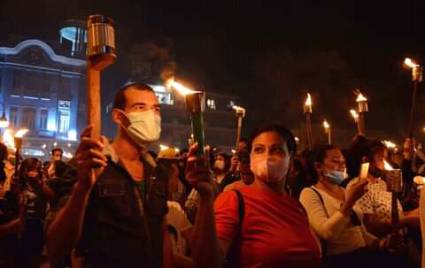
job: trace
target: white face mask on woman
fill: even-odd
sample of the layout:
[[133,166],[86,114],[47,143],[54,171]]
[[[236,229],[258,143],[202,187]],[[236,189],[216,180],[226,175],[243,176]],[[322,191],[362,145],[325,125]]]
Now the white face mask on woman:
[[324,177],[325,175],[327,179],[330,183],[334,184],[339,185],[348,177],[348,175],[345,168],[343,171],[335,170],[325,172]]
[[214,163],[215,170],[216,169],[222,171],[225,169],[225,164],[224,160],[216,160]]
[[137,144],[141,146],[145,145],[149,143],[157,141],[160,137],[161,131],[161,117],[152,110],[148,110],[146,111],[138,112],[134,112],[124,113],[128,120],[130,124],[125,129],[132,140]]
[[264,157],[256,157],[252,159],[251,165],[251,169],[255,176],[257,178],[265,182],[274,183],[278,182],[284,179],[288,172],[289,168],[289,157],[282,158],[274,157],[271,158],[266,156]]

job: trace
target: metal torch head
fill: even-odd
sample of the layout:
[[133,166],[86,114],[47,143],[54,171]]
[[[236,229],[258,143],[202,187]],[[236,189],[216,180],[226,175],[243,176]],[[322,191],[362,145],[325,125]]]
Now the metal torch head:
[[396,169],[392,170],[385,170],[384,174],[387,186],[387,191],[392,192],[400,193],[402,190],[402,174],[400,169]]
[[87,50],[87,56],[94,69],[101,70],[105,68],[114,62],[116,58],[115,35],[115,31],[113,26],[114,22],[111,18],[101,15],[92,15],[88,17],[87,24],[88,37]]
[[245,109],[238,109],[237,111],[236,109],[236,113],[237,117],[241,117],[243,118],[245,117],[246,111]]
[[205,94],[202,90],[201,92],[195,92],[191,94],[186,95],[186,102],[187,108],[190,113],[199,113],[204,112],[205,108]]
[[310,105],[304,105],[304,114],[312,114],[312,106]]

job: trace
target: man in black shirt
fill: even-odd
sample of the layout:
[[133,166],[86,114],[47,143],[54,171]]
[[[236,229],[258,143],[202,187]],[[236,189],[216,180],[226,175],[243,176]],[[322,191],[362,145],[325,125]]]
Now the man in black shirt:
[[121,88],[115,96],[112,118],[118,127],[117,135],[110,145],[104,137],[101,141],[91,138],[91,129],[90,125],[81,135],[81,142],[74,158],[71,162],[74,167],[69,169],[62,180],[68,185],[74,185],[69,191],[61,189],[63,196],[56,213],[47,228],[47,243],[50,257],[52,261],[58,260],[75,249],[77,253],[83,256],[87,267],[169,267],[171,260],[171,253],[168,238],[164,233],[165,229],[163,218],[167,211],[166,200],[166,172],[146,151],[146,145],[159,139],[160,131],[160,107],[153,90],[143,83],[132,83]]

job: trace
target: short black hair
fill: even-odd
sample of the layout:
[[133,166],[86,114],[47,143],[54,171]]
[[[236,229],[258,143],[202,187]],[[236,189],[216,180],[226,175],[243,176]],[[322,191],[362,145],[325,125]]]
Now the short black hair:
[[60,155],[63,155],[63,150],[61,148],[57,147],[56,147],[52,149],[51,153],[53,156],[54,152],[58,151],[62,154]]
[[248,147],[249,151],[251,152],[253,140],[261,134],[267,132],[275,132],[279,134],[285,141],[289,152],[293,155],[295,155],[297,150],[297,147],[294,135],[293,136],[292,132],[285,127],[281,125],[277,124],[273,124],[269,125],[266,125],[258,128],[253,131],[250,137]]
[[115,95],[113,104],[113,108],[122,110],[125,109],[126,103],[125,91],[129,89],[134,89],[144,91],[148,91],[154,93],[154,91],[151,87],[146,84],[142,82],[127,82],[119,89]]

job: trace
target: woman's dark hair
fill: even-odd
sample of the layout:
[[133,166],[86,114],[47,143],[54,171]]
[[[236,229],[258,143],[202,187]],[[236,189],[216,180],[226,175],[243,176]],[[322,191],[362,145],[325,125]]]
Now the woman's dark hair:
[[358,136],[355,136],[349,148],[346,153],[346,160],[347,172],[349,176],[349,178],[353,178],[358,177],[360,168],[361,163],[362,165],[363,159],[364,157],[368,157],[369,147],[369,141],[365,136],[361,135],[356,135]]
[[384,150],[387,150],[387,147],[379,140],[372,140],[369,145],[368,148],[368,159],[371,164],[373,164],[373,159],[376,154]]
[[319,175],[316,170],[315,165],[317,163],[321,163],[323,164],[326,157],[327,152],[331,150],[338,149],[340,149],[339,148],[333,145],[327,144],[318,144],[320,145],[315,145],[315,146],[309,154],[307,164],[309,174],[310,172],[311,182],[313,184],[317,183],[319,179]]
[[41,176],[42,174],[42,162],[36,158],[28,158],[24,160],[23,160],[20,167],[18,172],[20,181],[25,185],[26,183],[26,176],[27,172],[28,172],[35,169],[39,171],[39,175]]
[[293,155],[295,155],[297,150],[296,142],[294,136],[291,131],[290,131],[286,128],[280,125],[274,124],[272,125],[268,125],[255,129],[252,133],[250,137],[248,147],[248,149],[250,152],[252,148],[252,144],[255,138],[256,138],[263,133],[268,132],[275,132],[279,134],[285,141],[289,152]]
[[214,162],[218,156],[222,156],[224,159],[225,164],[224,171],[227,172],[229,170],[231,162],[230,164],[230,156],[227,154],[223,152],[221,152],[217,153],[214,157]]

